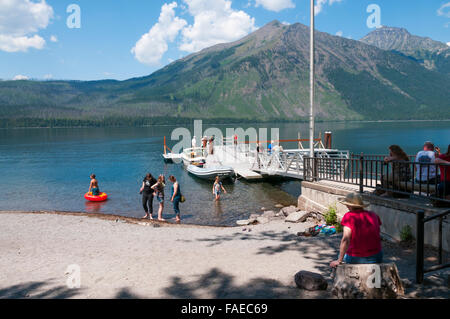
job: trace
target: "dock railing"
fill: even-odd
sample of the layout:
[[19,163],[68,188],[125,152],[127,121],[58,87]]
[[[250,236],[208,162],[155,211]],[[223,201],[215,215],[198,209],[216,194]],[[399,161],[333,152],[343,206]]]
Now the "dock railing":
[[[441,183],[440,174],[446,177],[450,176],[450,164],[445,164],[427,163],[411,161],[401,161],[385,162],[382,155],[366,155],[362,154],[358,156],[350,156],[350,158],[316,158],[304,157],[304,180],[310,181],[325,180],[354,185],[358,185],[361,193],[367,188],[376,189],[381,192],[387,192],[391,193],[395,196],[404,197],[410,196],[429,199],[439,204],[450,205],[450,199],[446,198],[446,194],[450,194],[450,181]],[[420,183],[416,178],[420,177]]]
[[[261,173],[271,175],[275,175],[303,179],[304,177],[304,165],[305,163],[304,158],[309,155],[309,150],[302,149],[304,150],[294,149],[296,150],[281,150],[277,151],[273,150],[271,152],[265,151],[256,153],[256,157],[253,163],[252,169]],[[314,151],[317,158],[349,159],[350,155],[348,151],[333,150],[325,149],[318,149]],[[334,162],[333,172],[341,174],[345,171],[345,166],[340,166],[339,162]]]
[[[425,272],[426,273],[431,272],[439,270],[450,267],[450,263],[444,263],[443,258],[443,231],[442,233],[443,225],[443,220],[450,214],[450,210],[436,214],[432,216],[426,217],[424,211],[417,212],[416,227],[416,282],[420,284],[423,282]],[[438,264],[427,268],[424,267],[424,247],[425,223],[432,221],[438,219],[439,223],[438,236]]]

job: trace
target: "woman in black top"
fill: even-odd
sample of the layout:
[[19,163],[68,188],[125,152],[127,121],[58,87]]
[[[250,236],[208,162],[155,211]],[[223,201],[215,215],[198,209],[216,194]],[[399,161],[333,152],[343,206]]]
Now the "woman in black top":
[[145,216],[142,217],[144,218],[148,218],[153,219],[153,201],[154,191],[151,187],[158,182],[156,180],[149,172],[144,179],[143,182],[140,192],[142,195],[142,204],[145,212]]

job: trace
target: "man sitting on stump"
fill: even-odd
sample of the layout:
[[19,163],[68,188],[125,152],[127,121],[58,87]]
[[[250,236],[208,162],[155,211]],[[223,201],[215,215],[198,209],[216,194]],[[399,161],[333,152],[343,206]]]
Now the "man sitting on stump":
[[368,206],[363,201],[361,195],[352,193],[347,195],[344,199],[339,202],[346,205],[349,210],[344,216],[341,223],[343,227],[343,237],[340,246],[340,252],[338,260],[331,262],[330,266],[334,268],[343,262],[350,264],[365,264],[382,263],[383,255],[381,244],[380,230],[381,222],[379,216],[374,213],[363,209]]

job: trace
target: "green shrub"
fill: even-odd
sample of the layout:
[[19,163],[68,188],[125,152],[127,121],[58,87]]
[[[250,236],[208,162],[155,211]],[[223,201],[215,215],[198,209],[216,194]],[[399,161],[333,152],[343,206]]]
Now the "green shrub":
[[414,238],[412,234],[412,230],[410,226],[409,225],[405,225],[401,230],[400,232],[400,236],[401,242],[409,242],[413,240]]
[[337,208],[336,205],[330,205],[324,215],[325,221],[327,225],[333,226],[336,228],[336,232],[339,233],[343,232],[343,227],[338,220],[337,212]]
[[329,206],[327,211],[325,212],[324,217],[327,225],[333,225],[337,224],[337,210],[336,205],[331,205],[333,206]]

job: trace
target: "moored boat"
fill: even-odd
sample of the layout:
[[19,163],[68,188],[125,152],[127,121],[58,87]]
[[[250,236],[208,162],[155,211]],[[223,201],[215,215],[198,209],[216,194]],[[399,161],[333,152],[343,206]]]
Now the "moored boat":
[[162,154],[163,157],[165,162],[168,163],[172,163],[177,160],[181,161],[182,155],[183,154],[169,153],[165,153],[167,154]]
[[[175,161],[179,162],[182,158],[182,154],[173,153],[171,149],[166,145],[166,138],[164,135],[164,152],[162,155],[166,163],[172,163]],[[166,151],[169,150],[170,152]]]
[[207,180],[213,180],[218,176],[222,179],[228,178],[232,178],[233,177],[235,173],[233,168],[228,166],[221,166],[205,167],[201,167],[194,165],[188,165],[187,167],[187,171],[191,174],[199,178]]
[[206,149],[200,148],[187,148],[189,149],[185,149],[181,155],[181,159],[182,159],[185,166],[189,166],[189,165],[193,164],[197,166],[202,163],[206,163]]

